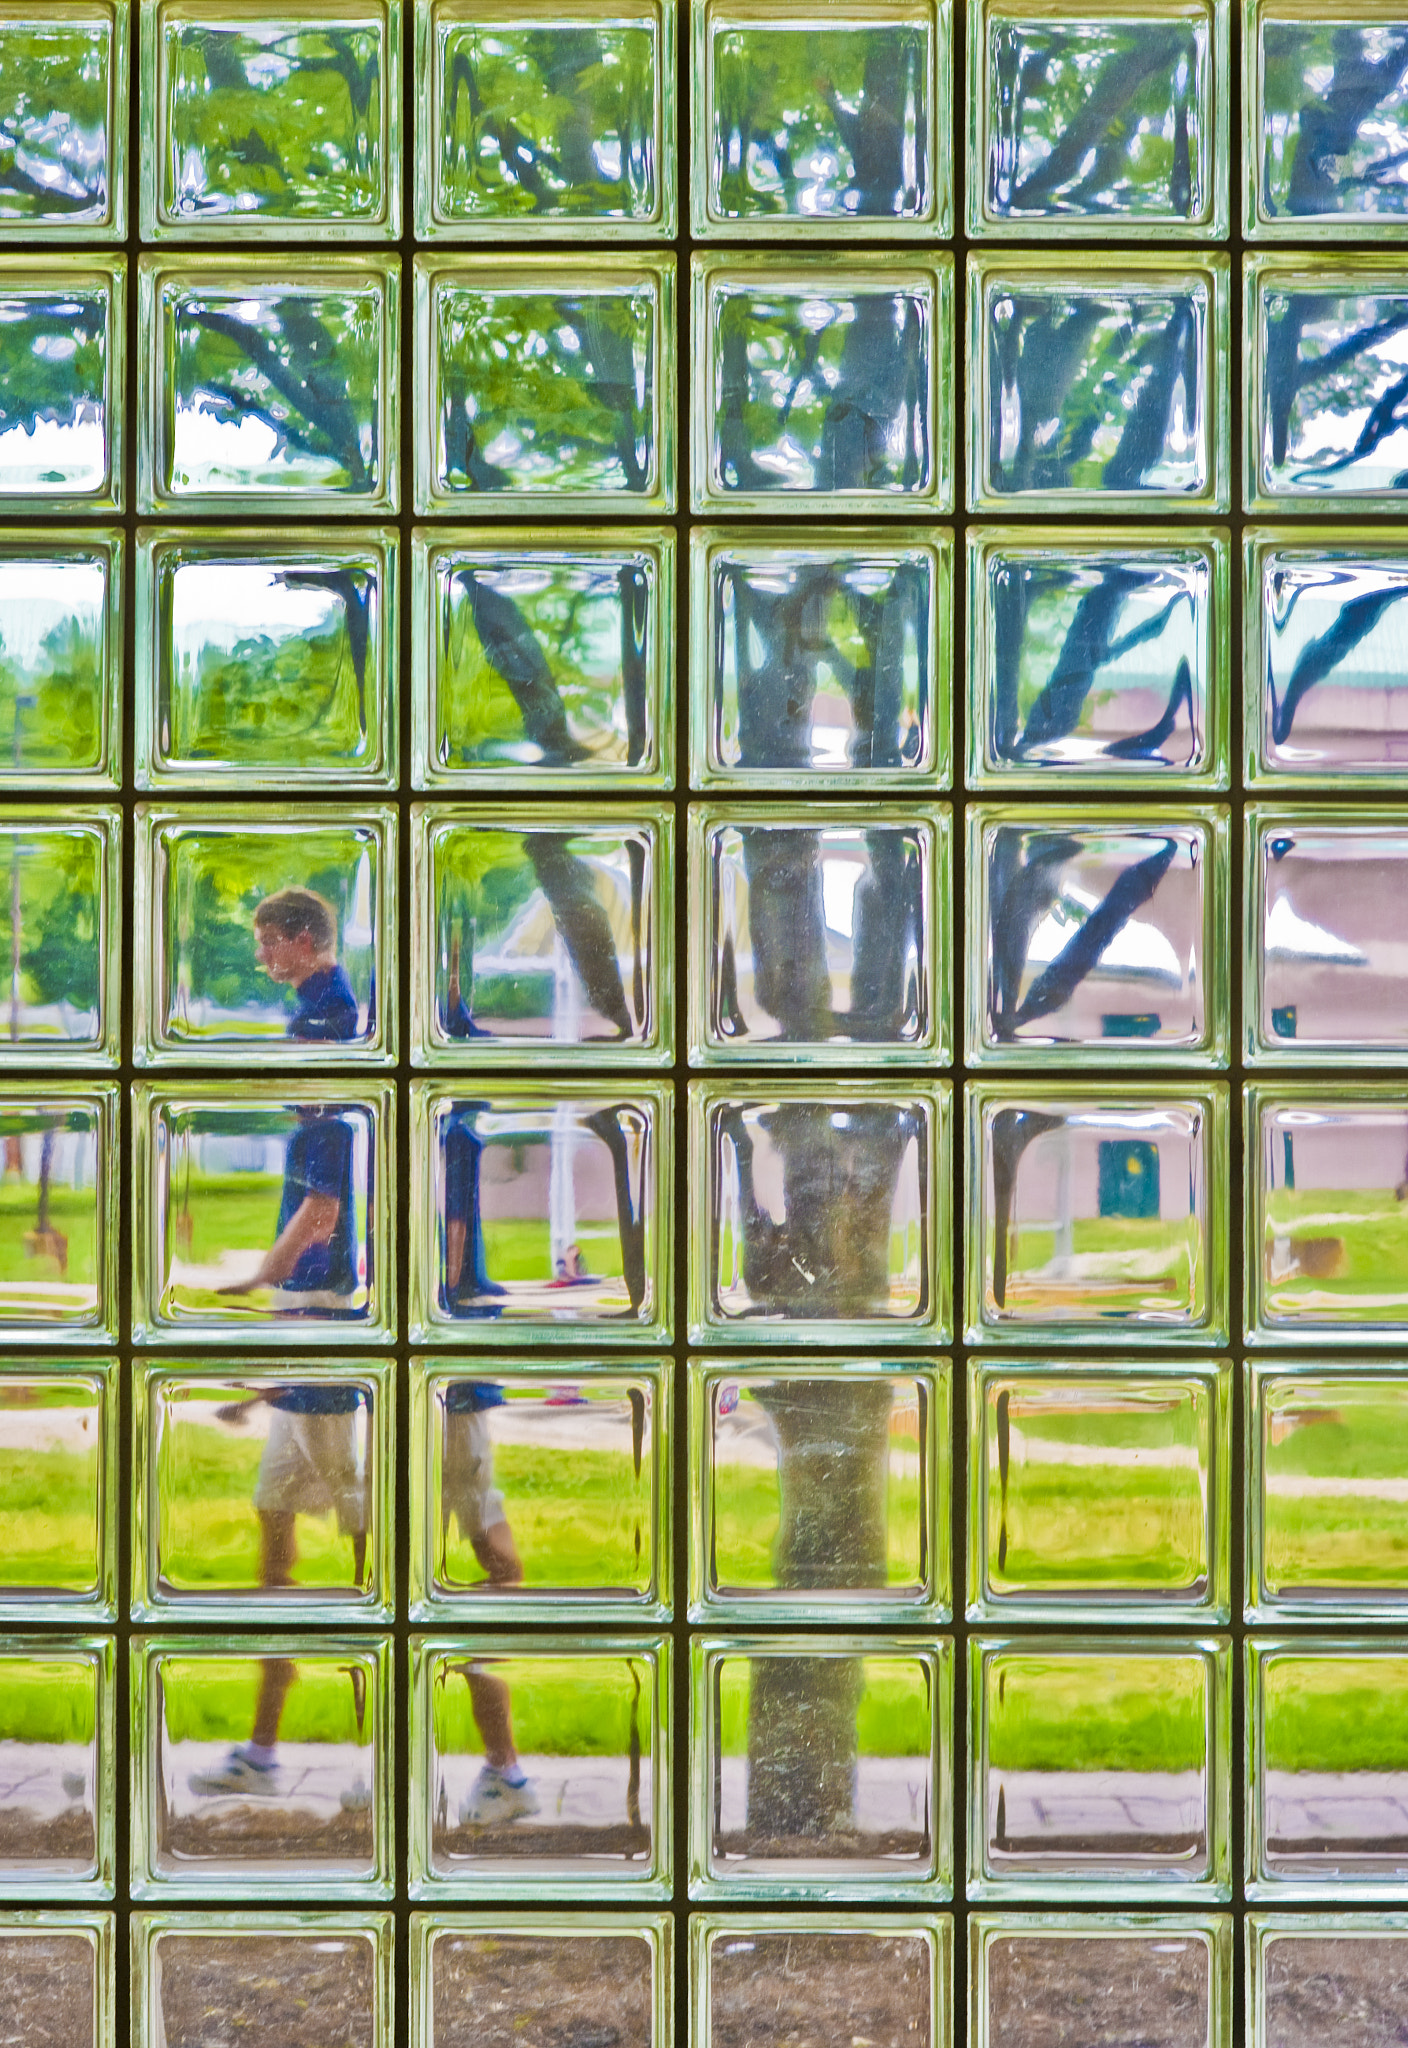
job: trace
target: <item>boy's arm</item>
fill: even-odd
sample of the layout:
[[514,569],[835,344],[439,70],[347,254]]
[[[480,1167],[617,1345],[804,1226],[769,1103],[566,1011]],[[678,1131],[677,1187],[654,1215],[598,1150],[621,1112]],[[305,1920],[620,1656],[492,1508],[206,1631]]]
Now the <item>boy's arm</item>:
[[341,1209],[341,1199],[335,1194],[308,1193],[251,1278],[224,1286],[218,1291],[232,1295],[245,1294],[264,1287],[278,1286],[291,1274],[307,1249],[330,1243],[336,1229]]

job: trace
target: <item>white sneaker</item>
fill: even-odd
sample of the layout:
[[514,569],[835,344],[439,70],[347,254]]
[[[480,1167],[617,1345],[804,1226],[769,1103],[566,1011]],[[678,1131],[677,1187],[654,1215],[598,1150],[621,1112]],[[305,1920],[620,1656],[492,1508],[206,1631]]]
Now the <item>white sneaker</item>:
[[500,1771],[486,1763],[471,1790],[462,1803],[459,1816],[461,1824],[494,1825],[537,1813],[539,1809],[538,1797],[529,1779],[517,1786],[510,1784]]
[[263,1765],[257,1764],[238,1748],[231,1750],[223,1762],[212,1770],[192,1774],[188,1782],[192,1791],[203,1796],[266,1796],[276,1789],[278,1774],[275,1764]]

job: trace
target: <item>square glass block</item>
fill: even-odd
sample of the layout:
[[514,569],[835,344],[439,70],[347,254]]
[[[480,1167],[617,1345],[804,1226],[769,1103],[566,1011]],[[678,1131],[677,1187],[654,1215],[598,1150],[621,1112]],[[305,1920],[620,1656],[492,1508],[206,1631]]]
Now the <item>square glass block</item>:
[[268,1369],[189,1370],[138,1364],[133,1369],[133,1614],[139,1618],[185,1618],[242,1627],[251,1621],[378,1621],[394,1615],[390,1530],[395,1388],[390,1364],[300,1364],[275,1376]]
[[1408,886],[1408,810],[1324,809],[1292,811],[1260,805],[1248,807],[1246,858],[1247,903],[1244,1013],[1248,1061],[1259,1064],[1278,1059],[1339,1066],[1367,1060],[1382,1065],[1408,1065],[1408,959],[1400,960],[1391,939]]
[[110,1618],[116,1606],[117,1393],[115,1360],[57,1371],[11,1363],[0,1373],[0,1615],[10,1620]]
[[417,512],[521,517],[534,511],[625,516],[673,511],[675,491],[675,267],[673,259],[609,253],[577,258],[555,256],[419,256],[415,264],[416,376],[415,500]]
[[674,959],[673,938],[674,824],[669,808],[639,804],[628,810],[559,804],[520,804],[498,811],[478,806],[416,806],[412,814],[412,957],[413,1061],[419,1065],[476,1066],[510,1059],[525,1069],[584,1060],[594,1068],[667,1064],[673,1057]]
[[950,702],[952,537],[945,528],[905,531],[848,525],[843,535],[769,525],[766,529],[694,529],[691,535],[691,780],[698,787],[921,790],[947,787],[951,768]]
[[969,938],[967,1058],[971,1065],[1147,1066],[1170,1061],[1203,1065],[1225,1064],[1228,1038],[1228,815],[1225,807],[1173,810],[1091,807],[979,806],[967,811]]
[[972,1765],[967,1894],[971,1900],[1022,1895],[1036,1900],[1230,1897],[1230,1651],[1226,1639],[1126,1637],[976,1637],[970,1644],[969,1724]]
[[1229,1537],[1231,1367],[1227,1362],[1160,1369],[1141,1365],[1053,1369],[1030,1363],[986,1366],[969,1361],[969,1617],[973,1620],[1226,1622],[1230,1611]]
[[1246,1229],[1248,1342],[1297,1344],[1403,1342],[1408,1336],[1408,1107],[1402,1085],[1342,1087],[1250,1086],[1246,1092]]
[[398,537],[388,529],[291,537],[288,528],[260,532],[247,527],[180,532],[148,530],[137,541],[136,786],[146,789],[186,786],[235,792],[340,786],[377,788],[395,783],[397,754]]
[[340,0],[328,11],[273,0],[230,6],[229,0],[144,0],[142,22],[143,155],[141,232],[144,240],[180,237],[276,238],[284,242],[393,239],[400,233],[399,51],[401,0]]
[[1346,1901],[1379,1897],[1401,1899],[1408,1872],[1408,1748],[1404,1736],[1408,1705],[1408,1639],[1380,1635],[1372,1638],[1248,1638],[1246,1645],[1250,1794],[1246,1838],[1247,1897]]
[[121,685],[124,535],[114,531],[45,533],[41,539],[9,531],[0,536],[0,727],[7,739],[0,751],[0,791],[53,786],[65,792],[114,789],[120,780],[121,722],[118,710]]
[[1380,2048],[1400,2030],[1408,1996],[1408,1915],[1361,1912],[1349,1915],[1318,1912],[1311,1914],[1253,1914],[1247,1921],[1248,1978],[1247,2001],[1249,2048],[1315,2048],[1332,2039],[1338,2048]]
[[781,1621],[947,1621],[951,1610],[951,1373],[948,1363],[919,1368],[903,1362],[804,1365],[749,1357],[718,1365],[695,1359],[690,1366],[690,1469],[693,1494],[689,1609],[694,1620]]
[[591,240],[673,237],[676,218],[676,0],[577,0],[566,17],[551,16],[520,0],[418,0],[417,17],[418,138],[416,232],[418,239],[531,241],[537,235]]
[[1078,1916],[980,1913],[969,1919],[971,2040],[975,2048],[1108,2048],[1232,2048],[1232,1924],[1229,1916],[1082,1913]]
[[1227,231],[1228,8],[1225,0],[1158,0],[1138,13],[1107,0],[1072,17],[1046,0],[969,0],[969,233],[983,239],[1013,235],[1099,238],[1151,232],[1161,243],[1191,237],[1220,239]]
[[1408,268],[1400,255],[1331,256],[1264,254],[1245,259],[1245,507],[1250,511],[1392,513],[1403,504],[1408,482],[1408,419],[1400,418],[1400,336],[1408,323]]
[[1228,781],[1228,540],[1225,531],[1188,532],[1121,526],[1117,538],[1095,529],[970,529],[968,537],[969,647],[968,784],[978,787],[1026,782],[1053,788],[1115,786],[1224,788]]
[[126,266],[124,258],[45,257],[0,254],[0,323],[5,333],[4,391],[0,398],[0,513],[112,512],[122,508],[123,359],[125,324]]
[[1252,0],[1247,9],[1243,59],[1245,234],[1254,240],[1355,241],[1401,237],[1408,226],[1408,188],[1401,168],[1408,143],[1408,86],[1399,52],[1405,16],[1396,0],[1351,0],[1323,13],[1291,0]]
[[411,1617],[425,1621],[538,1620],[622,1621],[669,1619],[671,1598],[671,1371],[668,1364],[540,1363],[506,1371],[495,1361],[450,1365],[422,1359],[411,1368]]
[[0,1637],[0,1899],[36,1893],[43,1896],[111,1897],[114,1877],[114,1646],[111,1637],[35,1635]]
[[248,1080],[137,1087],[132,1102],[137,1204],[134,1222],[134,1332],[146,1341],[227,1342],[304,1348],[330,1342],[377,1342],[394,1328],[396,1287],[388,1210],[394,1203],[394,1085],[290,1078],[290,1085]]
[[227,256],[149,257],[142,258],[139,279],[140,321],[146,345],[140,365],[139,505],[144,512],[254,512],[329,516],[395,513],[399,504],[398,407],[399,264],[396,258],[303,256],[232,263]]
[[706,1066],[738,1061],[834,1065],[947,1064],[950,1059],[950,958],[951,818],[948,807],[804,809],[736,805],[690,807],[690,1059]]
[[0,230],[8,243],[78,239],[95,242],[121,239],[126,227],[125,181],[128,120],[128,0],[18,0],[0,21],[0,103],[5,107],[5,157],[0,169]]
[[337,2044],[337,2048],[388,2048],[392,2040],[392,1917],[390,1913],[264,1912],[141,1912],[132,1914],[132,1994],[135,2040],[171,2048],[209,2048],[212,2025],[224,2027],[246,2048],[292,2048],[293,2043]]
[[114,1923],[112,1914],[35,1910],[0,1913],[0,1980],[6,1985],[6,2007],[16,2039],[40,2048],[107,2048],[115,2039],[113,1952]]
[[792,1],[777,7],[750,0],[709,0],[694,10],[694,92],[698,113],[694,126],[693,227],[697,236],[795,239],[810,231],[847,237],[948,236],[952,231],[950,0],[890,0],[848,9],[834,20]]
[[417,1913],[411,1917],[411,2048],[459,2048],[469,2024],[476,2048],[520,2048],[523,2043],[601,2044],[613,2048],[671,2048],[674,2000],[672,1973],[673,1922],[666,1914],[552,1913],[483,1912]]
[[1408,1376],[1399,1368],[1352,1371],[1326,1366],[1283,1370],[1254,1364],[1247,1371],[1247,1438],[1249,1454],[1247,1613],[1250,1619],[1377,1620],[1408,1618],[1408,1542],[1404,1529],[1403,1502],[1408,1495]]
[[117,1298],[118,1091],[114,1083],[84,1087],[9,1089],[0,1094],[0,1345],[94,1343],[109,1341],[115,1333]]
[[743,2048],[762,2043],[865,2043],[867,2048],[947,2048],[953,2038],[951,1922],[947,1916],[750,1913],[691,1915],[692,2040],[700,2048]]
[[735,1344],[758,1333],[777,1346],[843,1343],[944,1344],[951,1329],[949,1167],[952,1094],[946,1083],[899,1088],[892,1083],[847,1082],[845,1086],[780,1080],[764,1092],[740,1093],[724,1082],[691,1086],[690,1341]]
[[692,504],[696,512],[738,511],[865,514],[945,514],[953,509],[953,265],[951,255],[937,251],[929,262],[697,255],[693,260]]
[[974,256],[969,261],[969,355],[974,381],[968,428],[969,503],[976,510],[1147,514],[1153,507],[1222,512],[1228,505],[1228,258],[1212,254],[1175,262],[1160,254],[1090,255],[1073,270],[1071,256]]
[[557,1899],[669,1896],[671,1868],[671,1645],[666,1637],[517,1636],[417,1639],[412,1645],[410,1896]]
[[1229,1187],[1228,1108],[1226,1089],[1177,1087],[1024,1089],[979,1084],[968,1088],[967,1338],[969,1342],[1218,1343],[1226,1339]]
[[121,815],[115,806],[7,807],[0,811],[0,874],[8,875],[9,888],[0,887],[0,956],[11,969],[0,1013],[8,1027],[4,1058],[10,1067],[113,1066],[118,1054],[121,956]]
[[224,1896],[384,1897],[393,1891],[391,1766],[392,1662],[388,1637],[134,1637],[131,1656],[132,1896]]
[[947,1899],[952,1893],[952,1643],[946,1638],[900,1639],[869,1634],[692,1640],[691,1815],[690,1892],[691,1898]]
[[396,872],[396,813],[389,808],[358,810],[342,805],[314,809],[303,806],[203,806],[199,811],[138,805],[134,914],[140,949],[134,1000],[135,1059],[139,1066],[184,1061],[241,1066],[383,1064],[394,1054],[396,977],[392,896]]
[[523,789],[669,788],[673,781],[673,690],[675,658],[674,534],[668,529],[645,529],[602,539],[572,528],[555,532],[533,529],[418,531],[414,543],[412,751],[414,785],[419,788]]
[[465,1083],[471,1094],[428,1082],[412,1083],[412,1234],[411,1334],[416,1341],[560,1344],[603,1338],[629,1342],[668,1342],[672,1326],[671,1150],[672,1092],[668,1085],[633,1082],[629,1091],[591,1083],[534,1084],[484,1078]]

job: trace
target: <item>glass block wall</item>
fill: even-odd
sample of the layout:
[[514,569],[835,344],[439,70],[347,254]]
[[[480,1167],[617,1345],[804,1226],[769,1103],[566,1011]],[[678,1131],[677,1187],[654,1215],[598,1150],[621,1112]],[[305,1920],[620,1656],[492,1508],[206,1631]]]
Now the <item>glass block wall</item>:
[[1294,0],[1152,0],[1140,9],[878,0],[847,8],[630,0],[558,10],[501,0],[7,0],[0,7],[0,1596],[0,2040],[93,2048],[824,2048],[1387,2048],[1408,2011],[1408,947],[1408,627],[1408,20],[1397,0],[1352,0],[1327,24]]

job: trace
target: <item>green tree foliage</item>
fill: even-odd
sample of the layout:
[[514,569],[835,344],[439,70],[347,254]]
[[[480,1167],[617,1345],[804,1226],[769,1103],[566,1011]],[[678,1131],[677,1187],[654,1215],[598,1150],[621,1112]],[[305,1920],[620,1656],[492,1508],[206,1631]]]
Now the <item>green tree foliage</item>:
[[[0,435],[34,436],[38,426],[58,427],[72,437],[33,480],[41,491],[93,491],[104,482],[105,461],[95,459],[92,435],[79,431],[94,420],[107,423],[107,378],[111,303],[107,281],[94,276],[77,278],[65,289],[13,288],[0,298],[0,345],[3,349],[4,375],[0,379]],[[23,444],[16,441],[14,457],[3,457],[4,469],[29,477],[31,456],[19,452]]]
[[112,26],[104,20],[38,23],[36,8],[27,22],[0,21],[0,220],[100,225],[110,207],[108,147],[109,85],[112,63]]
[[1400,24],[1323,23],[1301,18],[1263,23],[1262,98],[1265,111],[1262,199],[1272,217],[1313,218],[1345,212],[1400,217],[1408,206],[1408,187],[1403,178],[1408,155],[1408,39]]
[[7,998],[14,937],[14,882],[19,880],[21,1005],[63,1002],[82,1012],[97,1008],[100,980],[101,842],[91,829],[64,829],[57,827],[40,832],[21,827],[0,837],[0,969],[5,975]]
[[73,614],[46,633],[36,656],[28,661],[10,653],[0,628],[0,762],[29,771],[48,770],[57,773],[90,770],[100,765],[104,747],[104,611],[101,598],[95,610],[80,609],[76,600]]

